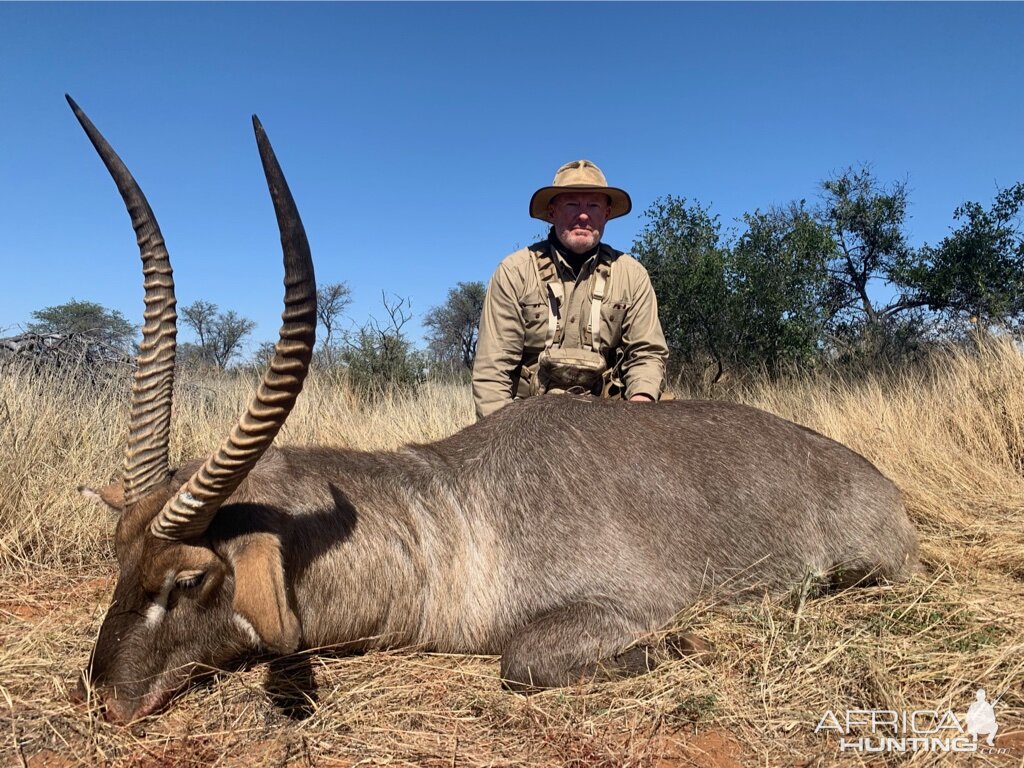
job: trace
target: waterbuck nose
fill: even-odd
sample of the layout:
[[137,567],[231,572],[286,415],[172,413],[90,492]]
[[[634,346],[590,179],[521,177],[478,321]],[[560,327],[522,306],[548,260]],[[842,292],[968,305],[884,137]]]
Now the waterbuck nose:
[[69,695],[70,701],[76,705],[84,705],[90,703],[102,706],[102,717],[108,722],[120,724],[130,722],[135,709],[131,703],[120,701],[113,695],[112,689],[103,689],[90,685],[87,681],[86,673],[82,672],[79,676]]
[[135,709],[131,703],[116,699],[112,695],[100,698],[104,705],[103,712],[104,719],[108,722],[121,725],[129,723],[134,719]]

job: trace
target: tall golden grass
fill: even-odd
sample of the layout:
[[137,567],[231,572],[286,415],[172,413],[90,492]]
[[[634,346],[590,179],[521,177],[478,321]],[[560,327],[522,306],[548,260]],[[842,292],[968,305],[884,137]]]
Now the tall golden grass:
[[[998,696],[999,751],[970,758],[992,764],[1024,765],[1024,469],[1024,356],[1009,342],[992,342],[973,352],[949,350],[913,370],[849,380],[820,374],[740,387],[731,396],[819,430],[864,454],[901,487],[921,538],[926,573],[910,583],[737,606],[693,606],[678,625],[709,640],[713,652],[665,664],[642,678],[521,697],[500,691],[496,659],[393,651],[346,658],[315,656],[292,661],[297,674],[310,664],[319,686],[302,719],[293,719],[272,693],[282,686],[280,673],[262,664],[227,674],[177,700],[165,714],[131,730],[110,725],[67,702],[68,687],[87,658],[116,574],[110,543],[113,520],[75,492],[78,484],[103,484],[118,475],[126,430],[126,382],[93,383],[76,376],[0,372],[0,764],[43,765],[565,765],[594,766],[898,764],[909,755],[840,753],[837,735],[813,730],[827,709],[952,709],[962,716],[979,686]],[[397,393],[363,402],[334,377],[314,373],[278,441],[379,449],[443,437],[472,422],[472,403],[465,387],[429,385],[416,394]],[[172,449],[174,460],[205,454],[223,437],[250,395],[256,379],[208,376],[178,383]],[[932,753],[913,756],[917,765],[938,764],[948,758]]]

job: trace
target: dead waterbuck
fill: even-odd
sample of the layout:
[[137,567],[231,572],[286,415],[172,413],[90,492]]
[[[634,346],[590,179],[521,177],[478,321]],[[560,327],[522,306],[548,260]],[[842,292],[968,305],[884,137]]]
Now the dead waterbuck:
[[315,330],[315,281],[309,247],[294,203],[264,131],[254,118],[256,137],[280,227],[286,274],[285,318],[274,358],[251,405],[221,447],[207,459],[171,469],[168,456],[175,336],[174,286],[161,232],[138,185],[100,134],[72,101],[73,109],[117,184],[138,234],[146,288],[144,336],[133,393],[124,481],[93,493],[120,512],[115,538],[120,575],[85,677],[115,720],[128,721],[156,711],[197,672],[251,653],[287,654],[300,649],[413,646],[440,651],[500,654],[502,678],[512,687],[562,685],[625,665],[623,648],[662,625],[708,590],[786,589],[810,573],[901,578],[915,564],[916,538],[895,486],[860,455],[810,430],[750,407],[715,402],[626,403],[554,395],[517,402],[440,442],[372,453],[312,447],[268,449],[297,397],[309,365]]

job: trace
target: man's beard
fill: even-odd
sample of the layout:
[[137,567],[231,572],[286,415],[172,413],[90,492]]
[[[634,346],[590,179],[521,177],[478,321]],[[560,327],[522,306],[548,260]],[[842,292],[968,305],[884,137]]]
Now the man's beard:
[[561,239],[564,245],[580,252],[588,250],[594,247],[599,242],[600,234],[593,230],[587,230],[585,234],[567,230],[560,239]]

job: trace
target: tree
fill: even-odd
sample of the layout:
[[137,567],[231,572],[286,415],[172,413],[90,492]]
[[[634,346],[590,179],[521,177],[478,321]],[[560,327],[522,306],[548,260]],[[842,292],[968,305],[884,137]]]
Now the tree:
[[1024,241],[1019,226],[1024,197],[1024,182],[998,191],[991,208],[986,211],[978,202],[966,202],[954,211],[954,219],[963,223],[935,247],[925,245],[917,251],[912,265],[905,271],[904,280],[913,290],[915,299],[927,304],[930,309],[964,320],[970,318],[981,328],[1019,323],[1024,319]]
[[208,353],[210,346],[210,339],[213,333],[213,326],[217,316],[217,305],[203,300],[197,300],[192,303],[181,308],[180,312],[183,322],[195,332],[198,338],[198,347],[200,351],[200,356],[208,356],[207,362],[213,362]]
[[477,347],[479,325],[486,289],[482,282],[458,282],[455,288],[449,289],[446,303],[428,310],[423,322],[428,329],[428,353],[433,361],[441,364],[472,369]]
[[213,334],[211,339],[212,355],[214,362],[221,368],[225,368],[232,358],[240,354],[244,341],[251,333],[256,325],[252,320],[238,315],[233,309],[218,315],[213,325]]
[[875,352],[885,347],[892,329],[906,325],[897,320],[898,316],[922,306],[922,302],[902,293],[887,303],[881,303],[870,295],[869,288],[873,283],[883,283],[899,287],[911,254],[904,231],[908,198],[906,183],[897,181],[887,188],[874,178],[869,167],[851,168],[822,182],[823,197],[817,220],[831,233],[835,248],[829,267],[832,282],[829,309],[831,316],[829,324],[833,342]]
[[36,320],[27,326],[28,332],[42,334],[82,334],[106,345],[129,352],[136,329],[119,311],[108,309],[94,302],[77,300],[73,298],[68,302],[34,311],[30,315]]
[[744,215],[745,230],[731,248],[720,240],[718,219],[698,203],[688,205],[684,199],[670,196],[657,201],[645,214],[648,220],[633,251],[649,271],[658,298],[659,314],[675,367],[692,379],[702,380],[709,361],[714,367],[714,381],[718,381],[728,369],[776,369],[780,364],[811,361],[819,351],[828,314],[829,279],[827,266],[834,249],[829,230],[817,222],[802,202],[788,207]]
[[233,358],[240,354],[244,342],[255,327],[255,322],[239,315],[233,309],[221,313],[215,304],[200,299],[181,309],[182,321],[196,333],[198,340],[197,348],[200,359],[204,362],[224,369]]
[[371,317],[367,323],[353,333],[346,334],[339,356],[349,375],[349,381],[356,388],[368,393],[374,393],[396,386],[401,387],[418,385],[422,378],[423,360],[404,333],[404,327],[411,319],[411,304],[409,300],[382,294],[382,300],[388,319],[382,323]]
[[188,368],[201,368],[211,364],[208,356],[205,351],[199,344],[186,341],[178,341],[176,345],[176,369],[181,370]]
[[730,332],[725,264],[726,250],[720,245],[718,215],[711,216],[708,209],[695,202],[689,205],[685,198],[669,195],[655,201],[645,213],[647,222],[633,246],[633,254],[648,270],[658,299],[659,315],[675,366],[703,368],[710,360],[717,368],[715,380],[721,376],[725,368],[727,339]]
[[811,361],[819,351],[829,313],[827,302],[829,291],[828,261],[833,251],[833,243],[828,231],[815,220],[800,202],[787,208],[744,215],[747,229],[734,246],[727,260],[733,338],[730,350],[736,362],[747,367],[763,366],[773,370],[781,363],[805,363]]
[[345,311],[352,301],[350,288],[344,281],[317,286],[317,314],[319,322],[324,331],[321,341],[321,351],[328,366],[333,363],[335,348],[338,340],[335,336],[341,318]]
[[276,351],[276,343],[272,341],[263,341],[258,344],[250,357],[249,364],[257,370],[261,371],[267,368],[270,364]]

